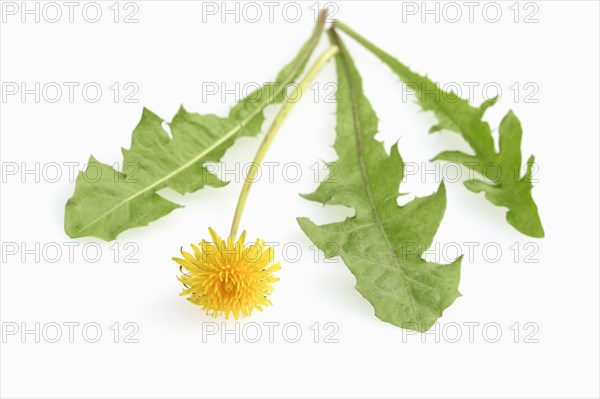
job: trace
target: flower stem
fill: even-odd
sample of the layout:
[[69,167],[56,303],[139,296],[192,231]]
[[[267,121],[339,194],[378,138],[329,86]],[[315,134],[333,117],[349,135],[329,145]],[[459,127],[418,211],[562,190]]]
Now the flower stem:
[[320,56],[311,67],[298,85],[295,86],[293,94],[287,98],[293,98],[295,101],[286,100],[280,109],[269,129],[264,137],[251,165],[240,193],[231,227],[230,236],[234,239],[236,238],[239,225],[250,190],[252,184],[257,176],[259,168],[271,144],[293,107],[299,100],[303,93],[307,91],[309,86],[318,74],[332,57],[338,52],[338,46],[332,46]]

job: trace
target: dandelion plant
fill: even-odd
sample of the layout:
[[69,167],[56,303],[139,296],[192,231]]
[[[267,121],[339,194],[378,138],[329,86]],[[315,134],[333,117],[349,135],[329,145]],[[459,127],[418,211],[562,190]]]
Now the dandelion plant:
[[[312,34],[292,61],[280,71],[275,82],[266,84],[235,105],[227,116],[203,115],[181,108],[169,123],[172,139],[163,128],[164,119],[144,108],[139,124],[134,128],[130,149],[122,149],[124,169],[117,170],[91,157],[87,167],[95,169],[98,179],[89,180],[85,170],[78,175],[73,196],[66,202],[64,225],[69,237],[95,237],[110,241],[126,230],[147,225],[182,206],[160,195],[160,190],[168,187],[181,194],[194,192],[206,186],[221,187],[227,183],[210,173],[205,163],[219,161],[239,136],[259,136],[265,119],[262,111],[269,105],[278,105],[279,111],[264,136],[240,191],[229,234],[224,238],[207,225],[210,238],[191,245],[192,252],[180,251],[182,256],[173,258],[182,272],[178,278],[184,286],[181,295],[203,308],[207,315],[240,318],[271,305],[270,295],[282,264],[274,261],[275,253],[261,238],[246,244],[246,232],[237,235],[250,190],[266,153],[296,101],[286,101],[286,90],[295,83],[293,98],[298,99],[328,62],[334,57],[338,81],[335,150],[337,154],[335,179],[327,177],[314,192],[303,197],[327,205],[341,205],[353,208],[356,214],[340,222],[318,225],[305,217],[298,218],[298,223],[309,239],[329,257],[340,256],[356,280],[356,289],[373,306],[375,315],[382,320],[406,329],[426,332],[459,296],[461,256],[449,264],[437,264],[423,259],[424,252],[432,243],[446,211],[446,191],[443,181],[431,195],[415,199],[401,206],[396,202],[405,168],[396,143],[387,154],[382,143],[375,139],[379,121],[363,90],[363,81],[358,69],[338,33],[343,32],[367,48],[419,94],[434,93],[438,96],[417,95],[421,108],[434,113],[439,122],[430,131],[448,130],[460,133],[474,152],[444,151],[434,159],[462,164],[477,171],[482,178],[465,181],[466,188],[474,192],[484,192],[488,201],[508,209],[506,220],[519,231],[533,237],[543,237],[545,233],[532,195],[531,172],[534,160],[532,155],[527,161],[522,175],[521,122],[510,110],[499,125],[499,151],[495,151],[490,127],[482,115],[497,99],[490,100],[476,108],[453,93],[442,92],[436,83],[414,72],[343,23],[335,21],[329,29],[330,47],[315,61],[296,85],[324,33],[327,11],[322,11]],[[491,176],[483,166],[491,163],[498,165],[501,175]]]

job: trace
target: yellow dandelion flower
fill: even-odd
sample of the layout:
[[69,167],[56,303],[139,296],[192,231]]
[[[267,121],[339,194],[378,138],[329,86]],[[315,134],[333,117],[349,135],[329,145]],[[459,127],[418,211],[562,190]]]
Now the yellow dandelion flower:
[[[249,316],[255,308],[259,310],[273,303],[266,297],[273,292],[273,283],[280,280],[272,275],[281,268],[279,262],[272,264],[273,249],[266,247],[265,242],[259,239],[253,244],[244,247],[245,235],[244,231],[236,243],[234,242],[251,186],[257,177],[258,167],[262,162],[269,147],[290,111],[297,101],[286,101],[281,107],[272,124],[266,133],[253,161],[240,193],[234,214],[228,241],[222,240],[211,227],[209,230],[213,243],[203,241],[197,246],[192,244],[193,254],[181,251],[183,258],[172,258],[178,263],[183,274],[178,279],[186,286],[181,295],[186,296],[189,301],[204,308],[208,314],[217,315],[224,314],[227,319],[231,313],[237,320],[240,315]],[[332,46],[318,58],[295,89],[295,95],[290,97],[298,98],[306,91],[318,73],[338,51],[337,46]]]
[[260,239],[248,246],[244,245],[246,234],[245,230],[236,242],[231,236],[225,241],[218,236],[213,229],[208,228],[213,242],[201,241],[198,246],[192,244],[193,254],[180,250],[183,258],[173,258],[179,265],[183,274],[178,278],[186,287],[180,295],[187,296],[189,301],[204,308],[208,314],[215,316],[223,313],[227,319],[231,313],[236,320],[241,316],[249,316],[254,309],[262,310],[262,308],[273,303],[266,297],[273,292],[273,283],[280,280],[272,275],[281,268],[279,261],[271,264],[273,257],[273,249],[266,246],[264,241]]

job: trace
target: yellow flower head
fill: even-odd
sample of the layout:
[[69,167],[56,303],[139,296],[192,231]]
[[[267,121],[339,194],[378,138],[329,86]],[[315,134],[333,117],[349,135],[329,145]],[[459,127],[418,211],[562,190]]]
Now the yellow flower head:
[[182,258],[173,258],[179,265],[183,274],[178,278],[186,287],[181,294],[193,303],[203,307],[207,313],[216,316],[223,313],[227,319],[231,312],[236,320],[240,315],[249,316],[254,308],[259,310],[273,303],[266,297],[273,292],[272,283],[280,280],[272,275],[281,268],[279,262],[270,265],[273,257],[273,249],[266,246],[264,241],[259,239],[253,244],[244,247],[245,230],[236,243],[231,236],[225,241],[218,236],[213,229],[208,228],[213,242],[202,241],[198,246],[192,244],[193,254],[181,250]]

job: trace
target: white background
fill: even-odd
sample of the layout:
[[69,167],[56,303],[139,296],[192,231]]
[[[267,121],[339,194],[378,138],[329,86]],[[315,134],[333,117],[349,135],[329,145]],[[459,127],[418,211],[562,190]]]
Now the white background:
[[[160,194],[187,206],[144,228],[127,231],[118,238],[119,257],[115,263],[111,243],[99,242],[103,255],[97,263],[86,262],[80,248],[94,239],[71,240],[63,231],[64,205],[75,189],[66,169],[56,183],[29,174],[3,175],[1,198],[1,242],[61,246],[64,254],[56,263],[4,253],[1,275],[1,320],[4,328],[80,322],[71,344],[64,325],[59,343],[35,342],[35,335],[4,335],[1,347],[1,393],[3,397],[137,397],[334,396],[357,397],[599,397],[598,121],[599,13],[598,2],[538,2],[532,5],[518,4],[519,20],[516,24],[513,2],[499,2],[503,17],[496,24],[485,20],[480,3],[470,24],[464,3],[458,2],[464,15],[459,22],[435,21],[432,15],[421,21],[421,1],[417,15],[403,14],[402,2],[339,2],[336,16],[417,71],[443,83],[477,82],[474,101],[482,101],[481,86],[492,81],[504,90],[501,100],[486,115],[493,128],[511,107],[524,124],[523,155],[536,154],[538,183],[533,191],[547,235],[541,241],[522,236],[503,220],[506,211],[467,191],[460,182],[447,182],[448,209],[435,241],[453,258],[456,245],[466,254],[468,242],[478,243],[472,258],[463,260],[460,298],[446,311],[433,333],[413,336],[374,317],[372,307],[354,289],[355,280],[343,263],[314,262],[315,252],[294,219],[305,215],[320,223],[341,220],[350,210],[323,207],[297,196],[316,188],[311,165],[320,160],[334,160],[334,104],[310,91],[294,110],[266,158],[279,164],[272,183],[263,178],[254,186],[241,224],[250,236],[283,243],[297,242],[303,252],[298,262],[286,262],[280,246],[276,256],[284,260],[271,307],[242,321],[261,325],[263,336],[259,343],[235,342],[234,335],[203,336],[203,323],[219,323],[179,296],[178,267],[170,260],[180,248],[207,237],[208,225],[226,235],[241,184],[239,178],[223,189],[205,189],[183,198],[169,191]],[[3,167],[70,162],[85,163],[90,154],[109,164],[120,161],[120,147],[127,147],[144,105],[169,121],[181,103],[194,112],[226,114],[235,99],[212,96],[203,101],[203,82],[225,83],[228,88],[272,80],[281,66],[290,61],[313,27],[314,5],[302,2],[300,21],[293,23],[284,19],[279,5],[270,24],[265,4],[259,3],[264,14],[258,23],[204,15],[201,2],[138,1],[137,24],[113,23],[112,2],[100,3],[104,15],[97,24],[85,22],[78,7],[71,24],[65,15],[57,24],[6,15],[1,27],[1,77],[2,83],[97,82],[104,90],[98,103],[87,102],[76,89],[73,104],[65,97],[56,103],[11,95],[1,102],[1,158]],[[364,78],[365,89],[380,117],[380,136],[388,149],[398,138],[404,161],[423,163],[442,150],[466,147],[458,136],[450,133],[426,135],[435,119],[402,96],[402,87],[387,67],[349,39],[347,43]],[[401,188],[402,192],[425,196],[437,188],[436,176],[415,174]],[[224,163],[249,162],[260,141],[242,138],[224,157]],[[137,83],[136,103],[113,102],[112,83]],[[282,165],[294,161],[302,167],[302,178],[296,183],[282,177]],[[103,335],[98,343],[87,343],[81,326],[94,322],[101,326]],[[302,338],[295,344],[282,334],[282,325],[293,322],[302,328]],[[139,325],[135,343],[124,343],[124,323]],[[126,243],[138,245],[137,263],[125,263]],[[494,242],[503,251],[496,263],[481,247]],[[336,79],[332,64],[318,78],[320,88]],[[324,343],[326,322],[336,323],[335,343]],[[272,343],[268,342],[266,322],[278,322]],[[487,322],[501,330],[503,336],[493,344],[495,330],[482,331]],[[539,88],[535,103],[523,101],[533,86]],[[121,333],[116,344],[110,325],[119,322]],[[66,248],[72,242],[79,243],[70,262]],[[534,7],[537,23],[522,23]],[[516,82],[522,91],[518,101],[510,87]],[[471,340],[467,323],[479,323]],[[316,344],[312,326],[318,321],[320,333]],[[457,328],[463,336],[452,344]],[[528,260],[524,257],[537,247],[538,251]],[[327,48],[325,37],[317,52]]]

